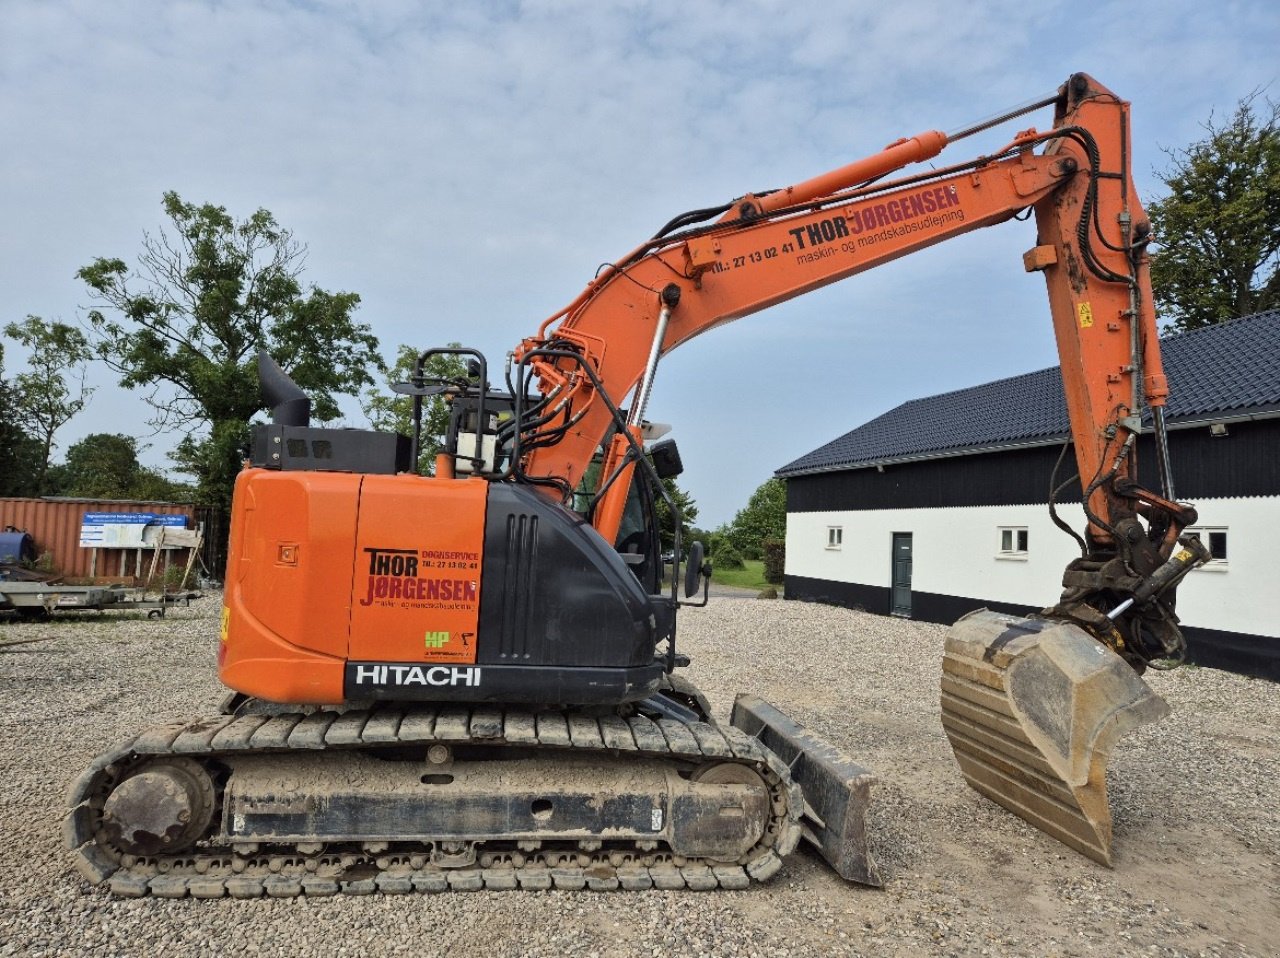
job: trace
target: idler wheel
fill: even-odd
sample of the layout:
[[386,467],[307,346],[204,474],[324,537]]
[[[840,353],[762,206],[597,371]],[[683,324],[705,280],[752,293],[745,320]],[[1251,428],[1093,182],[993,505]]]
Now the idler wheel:
[[679,796],[671,803],[668,841],[674,855],[725,862],[736,861],[763,840],[770,821],[770,793],[763,778],[749,766],[726,762],[699,767],[690,777],[690,790],[687,796]]
[[103,807],[102,826],[109,842],[123,852],[140,856],[179,852],[188,848],[203,835],[211,823],[215,806],[214,785],[208,773],[198,762],[183,758],[169,758],[146,764],[122,780],[108,796]]
[[695,770],[690,777],[692,781],[710,784],[739,785],[755,786],[767,795],[768,790],[765,781],[755,770],[745,765],[727,762],[703,766]]

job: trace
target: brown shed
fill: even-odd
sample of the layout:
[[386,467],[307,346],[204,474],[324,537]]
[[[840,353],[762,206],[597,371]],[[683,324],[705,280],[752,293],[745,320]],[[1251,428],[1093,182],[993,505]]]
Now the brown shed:
[[[68,579],[88,578],[139,579],[146,576],[151,565],[152,548],[108,544],[97,547],[81,545],[86,516],[112,515],[141,526],[148,525],[145,516],[184,516],[187,529],[196,529],[198,522],[196,505],[162,502],[118,501],[66,498],[0,498],[0,531],[9,528],[27,532],[34,539],[37,555],[50,555],[53,569]],[[169,552],[169,563],[186,565],[190,550],[178,549]]]

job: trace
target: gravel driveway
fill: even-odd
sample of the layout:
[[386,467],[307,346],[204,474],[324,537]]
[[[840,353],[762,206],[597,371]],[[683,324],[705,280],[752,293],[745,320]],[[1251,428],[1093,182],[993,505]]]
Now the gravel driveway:
[[689,674],[710,696],[722,720],[736,691],[755,690],[850,752],[881,776],[871,817],[872,845],[888,881],[883,891],[845,885],[809,852],[797,853],[769,884],[741,892],[528,892],[246,901],[115,900],[86,884],[69,867],[59,834],[65,786],[95,754],[144,725],[214,712],[222,693],[213,674],[219,598],[212,595],[161,620],[92,618],[23,625],[0,620],[0,878],[0,956],[198,954],[523,956],[872,955],[1276,955],[1280,945],[1280,686],[1208,669],[1185,669],[1151,679],[1175,710],[1172,718],[1122,739],[1110,766],[1116,868],[1099,867],[1048,839],[966,788],[939,725],[937,684],[945,628],[810,604],[721,598],[682,617],[681,648],[695,659]]

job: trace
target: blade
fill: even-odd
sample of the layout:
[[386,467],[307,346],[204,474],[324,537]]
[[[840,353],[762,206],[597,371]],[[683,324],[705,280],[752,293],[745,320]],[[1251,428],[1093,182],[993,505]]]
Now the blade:
[[736,697],[731,716],[731,724],[760,741],[790,766],[792,776],[803,792],[806,809],[802,818],[802,835],[842,877],[848,880],[879,887],[883,883],[867,846],[865,818],[874,776],[842,751],[813,734],[772,705],[754,695],[741,694]]

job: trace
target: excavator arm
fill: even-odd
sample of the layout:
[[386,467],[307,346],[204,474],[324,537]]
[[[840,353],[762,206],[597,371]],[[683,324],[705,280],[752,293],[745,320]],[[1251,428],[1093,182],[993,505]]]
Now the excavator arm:
[[[518,347],[516,360],[535,377],[543,398],[516,431],[514,462],[520,477],[566,493],[576,488],[603,441],[606,448],[593,524],[607,541],[614,541],[641,445],[641,425],[659,359],[677,346],[719,325],[968,232],[1033,211],[1038,234],[1023,267],[1043,274],[1047,288],[1087,526],[1081,536],[1054,514],[1054,520],[1079,541],[1081,555],[1065,569],[1061,599],[1034,620],[978,612],[953,627],[944,663],[943,720],[963,773],[977,790],[1098,861],[1110,861],[1110,819],[1105,790],[1105,765],[1112,743],[1124,730],[1168,711],[1138,676],[1150,665],[1176,664],[1186,648],[1173,610],[1176,585],[1208,556],[1199,542],[1180,533],[1197,518],[1193,508],[1176,502],[1162,418],[1168,389],[1161,362],[1146,248],[1151,232],[1132,179],[1129,105],[1090,77],[1077,73],[1052,96],[1027,108],[1055,107],[1051,130],[1026,129],[993,155],[887,180],[906,165],[938,156],[950,139],[936,130],[896,142],[880,153],[794,186],[677,217],[655,237],[604,269],[577,299]],[[1150,411],[1156,441],[1159,493],[1138,483],[1136,449],[1144,408]],[[632,396],[625,428],[617,421],[619,399]],[[993,125],[985,123],[951,136],[952,141]]]
[[[517,461],[521,476],[566,491],[576,489],[614,422],[611,408],[631,393],[627,432],[614,430],[602,472],[607,487],[593,512],[593,523],[606,540],[614,541],[628,491],[644,412],[660,356],[717,326],[968,232],[1033,211],[1039,234],[1023,265],[1045,277],[1088,525],[1056,614],[1077,622],[1140,669],[1150,660],[1180,656],[1182,644],[1170,612],[1174,584],[1201,557],[1195,544],[1179,546],[1179,534],[1195,517],[1194,510],[1176,503],[1164,440],[1163,409],[1168,390],[1161,363],[1145,248],[1150,230],[1130,173],[1129,104],[1081,73],[1038,106],[1056,106],[1051,131],[1024,130],[994,155],[884,182],[903,166],[939,155],[949,138],[935,130],[892,144],[879,154],[785,189],[740,198],[725,209],[699,212],[720,218],[697,226],[689,214],[603,271],[571,305],[548,320],[515,353],[536,379],[543,398],[517,432]],[[1136,445],[1144,406],[1154,414],[1162,489],[1153,493],[1136,481]],[[1113,620],[1107,614],[1133,599]]]

